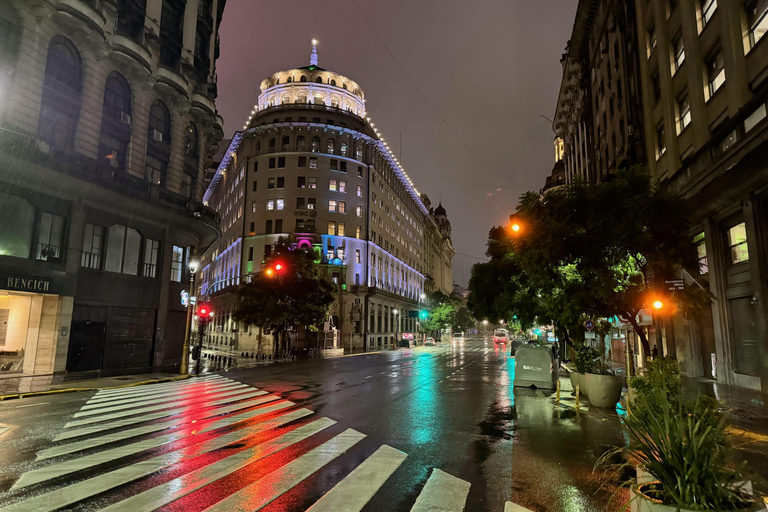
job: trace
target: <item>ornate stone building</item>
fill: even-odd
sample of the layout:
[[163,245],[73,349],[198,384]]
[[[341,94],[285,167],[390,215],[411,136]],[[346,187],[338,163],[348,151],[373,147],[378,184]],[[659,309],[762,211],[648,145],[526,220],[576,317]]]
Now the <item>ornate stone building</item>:
[[[352,79],[319,67],[314,46],[309,66],[278,72],[261,81],[259,98],[242,131],[235,134],[228,152],[206,193],[206,203],[221,214],[223,237],[204,255],[200,294],[210,299],[217,314],[210,332],[214,346],[232,347],[236,350],[272,354],[272,336],[264,338],[260,329],[237,326],[231,319],[236,288],[246,282],[250,274],[258,272],[279,238],[316,252],[319,264],[338,285],[338,297],[331,309],[330,324],[337,330],[335,346],[369,350],[394,347],[398,333],[418,331],[416,314],[429,280],[442,287],[445,274],[450,274],[450,225],[442,207],[432,215],[367,114],[363,89]],[[295,346],[323,345],[325,336],[298,334]],[[430,231],[439,232],[442,241],[426,246]],[[437,283],[426,262],[433,261],[441,273]]]
[[226,0],[157,0],[135,1],[95,0],[0,0],[0,195],[0,320],[0,351],[12,370],[31,374],[96,370],[112,374],[179,367],[186,314],[179,298],[188,285],[187,260],[191,251],[207,248],[218,236],[218,214],[202,204],[204,168],[222,135],[222,121],[216,111],[215,61],[219,51],[217,33]]

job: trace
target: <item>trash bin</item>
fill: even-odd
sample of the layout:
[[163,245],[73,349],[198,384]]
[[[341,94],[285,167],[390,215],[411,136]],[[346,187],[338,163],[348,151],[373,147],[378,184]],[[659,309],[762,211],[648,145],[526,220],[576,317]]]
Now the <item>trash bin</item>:
[[551,348],[545,345],[524,345],[517,348],[515,355],[515,371],[513,385],[516,387],[535,387],[541,389],[555,389],[557,380],[559,377],[559,364],[553,353]]

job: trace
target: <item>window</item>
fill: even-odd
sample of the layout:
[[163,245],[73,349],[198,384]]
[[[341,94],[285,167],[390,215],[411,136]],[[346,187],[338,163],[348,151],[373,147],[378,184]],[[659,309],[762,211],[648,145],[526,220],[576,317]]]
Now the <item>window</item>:
[[102,121],[99,145],[99,160],[115,168],[124,169],[127,149],[131,134],[130,126],[131,120],[131,93],[129,85],[123,76],[114,71],[106,80],[104,99],[102,110]]
[[340,236],[344,236],[345,234],[345,225],[343,222],[339,222],[341,223],[338,223],[338,228],[337,235]]
[[150,109],[148,133],[149,137],[149,142],[147,145],[147,154],[145,162],[145,178],[150,182],[157,185],[165,185],[166,179],[166,172],[169,160],[170,150],[170,135],[171,131],[170,118],[170,113],[163,102],[156,100],[152,105]]
[[166,161],[147,155],[145,161],[145,177],[147,181],[156,185],[163,185],[165,179],[166,169]]
[[84,231],[83,248],[81,255],[81,266],[87,268],[96,269],[100,269],[104,238],[104,227],[86,223]]
[[761,121],[766,117],[766,108],[765,104],[761,104],[752,114],[745,119],[744,123],[744,127],[745,133],[749,131]]
[[334,171],[338,170],[338,160],[336,159],[330,159],[330,170],[334,170]]
[[349,149],[347,143],[342,143],[341,146],[341,156],[346,157],[348,156]]
[[344,201],[339,201],[338,204],[338,212],[341,213],[346,213],[346,202]]
[[661,90],[660,81],[660,77],[657,69],[652,75],[652,84],[654,100],[657,104],[660,99]]
[[283,136],[281,142],[281,146],[283,151],[287,151],[289,149],[290,143],[290,137],[288,136]]
[[328,235],[336,235],[336,223],[332,221],[329,221],[328,224]]
[[256,213],[256,207],[257,203],[258,202],[254,201],[252,203],[252,213]]
[[768,29],[768,1],[764,0],[756,0],[746,7],[747,14],[747,18],[749,29],[749,34],[751,47],[754,47],[760,40]]
[[266,220],[265,227],[265,233],[268,234],[273,234],[273,220],[269,219],[271,220]]
[[707,68],[709,88],[709,93],[710,99],[718,91],[725,81],[725,71],[722,53],[719,49],[707,62]]
[[277,183],[276,188],[279,189],[284,189],[285,179],[284,177],[278,177],[277,179]]
[[363,215],[362,205],[357,205],[356,208],[356,214],[358,217],[362,217]]
[[258,161],[254,161],[253,171],[255,174],[258,170]]
[[163,143],[167,146],[170,142],[170,135],[171,131],[170,120],[170,113],[166,105],[161,100],[156,100],[152,105],[150,109],[149,122],[149,140],[154,143]]
[[254,247],[252,246],[250,246],[248,252],[248,260],[246,261],[252,262],[253,260]]
[[252,191],[255,192],[257,191],[257,181],[253,181],[252,187]]
[[278,219],[276,220],[275,221],[275,233],[282,233],[283,231],[283,221],[282,219]]
[[309,162],[309,168],[313,169],[317,169],[318,161],[316,157],[310,157]]
[[361,262],[361,253],[360,249],[355,249],[355,263],[360,264]]
[[708,266],[707,251],[705,237],[705,233],[701,232],[694,237],[693,241],[696,248],[700,274],[703,275],[708,273]]
[[276,210],[283,210],[284,208],[284,199],[282,198],[278,198],[276,201]]
[[36,252],[36,259],[40,261],[62,262],[62,247],[64,224],[64,218],[58,215],[47,213],[42,213],[39,220],[38,229],[38,242]]
[[193,157],[199,156],[199,152],[198,135],[195,125],[190,123],[185,129],[184,146],[185,155]]
[[311,141],[311,152],[315,152],[313,153],[319,152],[320,144],[320,139],[317,137],[313,137]]
[[339,181],[338,191],[342,193],[346,193],[346,182],[344,181]]
[[329,154],[334,154],[335,150],[335,143],[334,139],[328,139],[327,142],[327,151],[325,151]]
[[268,178],[268,189],[274,189],[275,187],[275,178]]
[[54,147],[71,147],[73,143],[81,105],[82,81],[82,61],[78,51],[72,42],[61,36],[55,36],[51,41],[48,49],[40,111],[38,135],[40,139]]
[[307,209],[311,209],[312,210],[316,209],[316,198],[307,198]]
[[143,269],[142,276],[153,278],[157,277],[157,269],[159,252],[160,242],[156,240],[146,239],[143,263]]
[[276,166],[276,158],[272,157],[273,158],[269,158],[268,164],[268,168],[270,169],[274,169]]
[[358,166],[357,168],[358,170],[357,174],[359,178],[362,178],[363,176],[363,168],[362,166]]
[[300,176],[297,179],[297,188],[306,188],[306,177]]
[[657,45],[657,36],[655,30],[655,26],[651,25],[648,29],[648,45],[647,54],[649,58],[650,56]]
[[335,200],[329,200],[328,205],[328,210],[331,212],[336,212],[337,210],[337,201]]
[[341,161],[340,164],[340,172],[345,173],[347,172],[347,162],[345,161]]
[[278,157],[278,168],[285,168],[286,164],[286,157]]
[[273,199],[269,199],[266,204],[266,209],[269,210],[274,210],[275,206],[275,202]]
[[298,159],[298,167],[306,167],[307,165],[307,157],[305,156],[299,156]]
[[305,209],[306,205],[306,199],[302,197],[298,197],[296,201],[296,209]]
[[[171,262],[171,281],[176,282],[182,282],[184,255],[185,251],[184,248],[177,246],[173,246]],[[117,226],[112,226],[110,229],[110,245],[111,247],[112,230]],[[108,255],[108,261],[109,259],[109,253]]]
[[360,226],[356,226],[355,231],[355,238],[360,239],[361,237],[361,228]]
[[362,191],[362,187],[361,185],[357,185],[356,189],[356,193],[357,197],[363,197]]
[[296,140],[297,144],[297,151],[304,151],[306,148],[306,138],[303,136],[298,136]]
[[307,232],[312,233],[314,233],[316,229],[315,220],[316,219],[307,219],[306,222],[306,228]]
[[744,221],[743,222],[727,230],[728,243],[730,251],[732,264],[735,264],[745,262],[749,260],[746,229]]
[[683,64],[685,60],[685,50],[683,38],[680,32],[675,39],[673,43],[674,61],[675,67],[675,71],[679,70]]
[[[270,152],[274,151],[276,147],[276,138],[272,137],[274,138],[270,138],[268,142],[268,145]],[[276,122],[278,121],[276,120],[275,120]]]
[[333,179],[332,178],[329,182],[329,191],[337,191],[338,189],[337,180]]
[[304,232],[305,226],[305,220],[303,219],[296,219],[294,232],[299,233],[300,233]]
[[717,0],[702,0],[701,7],[701,11],[702,25],[705,26],[710,20],[714,14],[717,8]]
[[308,188],[312,189],[316,189],[317,187],[317,178],[315,177],[309,177],[308,180]]
[[678,101],[679,119],[679,131],[681,132],[690,124],[691,120],[691,114],[689,102],[687,95],[687,92],[684,92],[682,96]]
[[357,145],[355,149],[355,158],[358,160],[362,160],[363,156],[363,150],[361,145]]
[[656,131],[657,154],[656,155],[657,160],[666,153],[666,146],[665,133],[663,123],[662,123],[657,126]]

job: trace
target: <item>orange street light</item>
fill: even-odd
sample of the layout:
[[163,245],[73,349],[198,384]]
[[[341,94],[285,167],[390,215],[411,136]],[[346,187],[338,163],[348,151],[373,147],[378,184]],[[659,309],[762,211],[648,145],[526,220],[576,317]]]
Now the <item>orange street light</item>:
[[273,275],[274,271],[273,272],[272,268],[267,268],[265,271],[265,272],[268,277],[271,277]]
[[519,224],[515,223],[516,224],[512,224],[511,227],[512,231],[517,232],[519,232],[521,228],[521,227]]
[[655,300],[653,303],[653,307],[658,310],[659,309],[661,309],[664,305],[662,301],[660,300]]

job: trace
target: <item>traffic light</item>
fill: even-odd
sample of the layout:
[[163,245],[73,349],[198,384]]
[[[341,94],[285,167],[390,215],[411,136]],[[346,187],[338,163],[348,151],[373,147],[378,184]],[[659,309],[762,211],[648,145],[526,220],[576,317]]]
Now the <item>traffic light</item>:
[[287,266],[284,262],[278,261],[270,265],[264,270],[265,274],[269,277],[274,277],[274,276],[283,274],[287,268]]
[[211,307],[207,304],[202,304],[199,308],[197,312],[198,317],[202,320],[206,321],[207,320],[214,315]]
[[419,315],[422,320],[426,320],[428,317],[428,311],[426,310],[421,310]]

